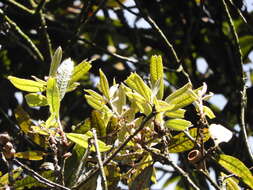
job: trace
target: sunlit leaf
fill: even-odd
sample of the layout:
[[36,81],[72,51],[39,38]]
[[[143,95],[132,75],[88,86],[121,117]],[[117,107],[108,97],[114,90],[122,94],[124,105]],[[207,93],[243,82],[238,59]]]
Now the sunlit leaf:
[[203,106],[203,110],[205,114],[208,118],[213,119],[215,118],[215,116],[213,112],[209,107],[205,106]]
[[25,98],[27,103],[30,107],[45,106],[47,106],[48,105],[47,100],[48,99],[44,96],[40,94],[34,93],[30,93],[26,95],[25,94]]
[[222,184],[223,187],[226,187],[226,190],[241,190],[241,189],[236,181],[239,181],[234,179],[236,178],[229,176],[228,176],[223,173],[221,173],[222,179],[223,179]]
[[[182,132],[172,137],[171,142],[170,140],[168,148],[170,153],[174,153],[183,152],[192,149],[194,147],[194,143],[187,137],[187,135]],[[202,132],[203,132],[203,141],[206,142],[210,137],[210,136],[209,132],[207,128],[204,128]],[[189,134],[195,139],[197,138],[197,128],[193,128],[189,130]]]
[[56,73],[57,70],[61,62],[62,56],[62,51],[61,47],[58,47],[54,54],[54,57],[53,55],[50,67],[49,76],[51,77],[55,77]]
[[107,100],[111,100],[110,99],[109,84],[107,79],[105,75],[101,69],[99,70],[100,76],[100,85],[101,91],[107,99]]
[[15,153],[15,157],[23,159],[32,160],[42,160],[44,155],[46,155],[46,153],[39,151],[27,151],[25,152],[21,152]]
[[47,94],[46,92],[47,97],[47,101],[49,105],[50,109],[50,113],[55,114],[55,115],[57,118],[59,114],[60,104],[60,95],[59,90],[57,86],[57,83],[55,78],[51,78],[51,76],[48,80],[47,85]]
[[173,119],[169,120],[165,122],[165,126],[171,129],[181,131],[179,130],[184,130],[190,127],[192,124],[191,122],[183,119]]
[[24,91],[31,92],[41,92],[45,90],[45,86],[41,83],[33,80],[23,79],[11,76],[8,77],[8,78],[13,85],[17,88]]
[[164,115],[171,118],[184,118],[184,113],[185,115],[186,110],[182,109],[180,109],[173,111],[169,111],[165,112],[165,114]]
[[[84,148],[87,148],[88,146],[88,140],[91,138],[93,138],[92,133],[89,133],[89,132],[85,134],[69,133],[65,133],[68,139]],[[110,150],[111,148],[111,146],[107,145],[103,142],[99,140],[98,139],[98,143],[100,152],[104,152]],[[91,149],[93,151],[95,151],[95,147],[93,145]]]
[[102,109],[105,104],[103,100],[102,101],[99,99],[97,99],[90,95],[85,95],[86,100],[89,105],[95,109],[100,110]]
[[164,90],[163,73],[163,68],[162,57],[160,56],[156,56],[156,55],[151,57],[150,66],[150,77],[152,86],[153,86],[157,83],[156,82],[160,80],[159,85],[159,90],[157,94],[157,98],[160,99],[164,98],[163,97]]
[[117,90],[113,97],[112,98],[112,102],[111,100],[112,107],[114,111],[115,112],[120,115],[121,115],[123,111],[123,107],[126,103],[126,96],[125,91],[124,91],[122,86],[120,86]]
[[91,67],[91,63],[85,60],[81,62],[81,63],[74,67],[73,73],[70,81],[70,84],[75,82],[79,80],[89,71]]
[[242,179],[244,183],[248,185],[249,187],[253,189],[253,177],[249,169],[238,159],[232,156],[227,155],[223,154],[221,154],[220,156],[219,154],[218,162],[219,164],[229,171]]
[[144,97],[146,101],[150,102],[151,100],[151,90],[145,83],[139,75],[135,73],[132,73],[125,81],[128,86],[137,92]]
[[191,88],[191,84],[189,83],[187,84],[181,88],[177,90],[170,95],[165,99],[166,102],[170,104],[174,104],[174,108],[170,111],[176,110],[180,108],[184,107],[192,103],[196,100],[197,100],[198,96],[195,94]]
[[154,101],[156,106],[156,111],[159,112],[164,112],[169,111],[174,109],[174,104],[170,104],[164,101],[160,100],[156,101],[158,102]]

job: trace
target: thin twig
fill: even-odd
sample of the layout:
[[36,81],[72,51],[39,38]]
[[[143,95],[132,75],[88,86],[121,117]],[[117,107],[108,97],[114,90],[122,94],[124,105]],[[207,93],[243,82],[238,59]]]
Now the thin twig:
[[[157,113],[154,111],[152,111],[149,115],[144,118],[140,126],[136,129],[134,133],[128,136],[122,144],[118,146],[118,148],[107,158],[103,161],[103,165],[107,165],[122,149],[126,146],[128,142],[132,140],[132,138],[138,134],[145,126],[148,121],[154,117]],[[87,177],[80,182],[72,188],[74,189],[78,189],[80,187],[92,177],[99,171],[99,167],[96,167],[95,169],[87,173]]]
[[251,162],[253,162],[253,155],[249,144],[248,139],[246,128],[245,119],[245,113],[247,101],[246,86],[244,74],[243,69],[243,58],[241,50],[239,43],[239,40],[234,24],[226,3],[225,0],[222,0],[223,5],[225,9],[226,14],[228,18],[230,29],[231,27],[233,37],[236,44],[235,45],[237,58],[239,59],[238,62],[238,67],[240,78],[240,82],[239,86],[240,90],[240,119],[239,123],[242,130],[244,143],[245,143],[248,154],[250,158]]
[[205,177],[211,184],[216,190],[222,190],[222,188],[218,186],[218,185],[210,176],[207,172],[203,170],[199,170],[199,172],[205,176]]
[[237,12],[245,23],[248,24],[247,20],[246,19],[243,15],[240,9],[237,7],[236,6],[233,2],[232,0],[228,0],[232,6],[236,9]]
[[94,139],[94,143],[97,155],[99,170],[100,168],[102,178],[102,182],[104,190],[108,190],[107,180],[106,177],[104,169],[102,160],[100,151],[99,149],[97,136],[96,129],[93,128],[92,131]]
[[15,6],[29,14],[32,15],[36,12],[34,11],[29,9],[23,5],[13,0],[6,0],[7,3],[11,3],[10,4]]
[[55,188],[66,190],[70,190],[70,189],[61,185],[51,181],[45,178],[30,168],[26,165],[20,162],[16,159],[12,160],[18,165],[22,167],[26,172],[27,170],[28,175],[29,173],[31,177],[33,177],[41,183],[45,185],[50,187]]
[[133,58],[126,57],[118,54],[117,53],[113,53],[99,46],[93,42],[90,41],[83,38],[79,39],[81,40],[87,44],[102,51],[103,52],[112,56],[123,61],[125,61],[130,62],[135,64],[139,62],[139,61]]
[[44,40],[42,40],[46,42],[46,53],[47,51],[46,58],[47,62],[50,63],[52,58],[52,47],[51,40],[47,31],[47,26],[45,16],[41,9],[39,12],[39,14],[41,25],[42,33]]
[[186,172],[181,168],[174,162],[169,158],[170,157],[159,153],[158,153],[147,147],[142,147],[146,150],[154,155],[157,159],[157,161],[158,161],[165,164],[171,165],[178,173],[184,177],[191,186],[196,190],[200,190],[199,188],[193,181],[190,177],[187,172]]
[[0,10],[0,15],[3,19],[7,21],[13,29],[14,30],[27,42],[36,54],[37,56],[40,60],[40,61],[44,61],[44,59],[40,51],[39,50],[28,36],[21,30],[19,26],[6,15],[5,15],[3,10],[1,8]]
[[135,0],[135,2],[138,8],[139,8],[139,12],[141,13],[143,17],[151,26],[160,36],[163,39],[167,46],[173,56],[175,60],[179,66],[177,70],[177,72],[182,72],[183,75],[187,78],[188,82],[192,83],[191,82],[190,78],[188,74],[184,69],[182,63],[179,58],[175,50],[175,49],[172,44],[168,39],[160,28],[157,24],[150,16],[147,12],[142,11],[141,7],[137,4],[139,4],[138,1],[139,0]]

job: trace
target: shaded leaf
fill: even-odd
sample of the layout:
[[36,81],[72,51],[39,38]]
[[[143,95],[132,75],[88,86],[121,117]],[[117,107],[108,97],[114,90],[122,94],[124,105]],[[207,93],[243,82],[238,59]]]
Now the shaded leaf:
[[170,120],[169,120],[165,122],[165,126],[171,129],[176,130],[184,130],[190,127],[192,124],[191,122],[183,119],[172,119]]
[[[17,190],[21,190],[27,188],[31,189],[31,188],[35,187],[36,188],[42,187],[46,187],[45,185],[41,183],[36,179],[30,176],[26,176],[26,177],[20,180],[15,181],[14,188]],[[44,171],[41,175],[45,178],[49,180],[54,181],[55,178],[54,171]]]
[[31,92],[41,92],[45,90],[45,88],[44,84],[41,83],[36,81],[26,79],[16,78],[18,77],[9,76],[8,78],[13,85],[17,88],[24,91]]
[[143,190],[147,188],[150,188],[151,184],[150,181],[151,183],[151,177],[153,173],[153,166],[149,166],[147,167],[135,178],[130,187],[130,190],[132,190],[143,189]]
[[26,95],[25,94],[25,98],[27,103],[30,107],[45,106],[47,106],[48,105],[47,100],[48,99],[44,96],[40,94],[34,93],[30,93]]
[[[7,173],[3,175],[0,177],[0,187],[2,190],[2,188],[4,189],[6,188],[2,187],[1,186],[8,185],[9,185],[9,173]],[[23,171],[21,167],[19,167],[17,168],[12,171],[13,173],[13,178],[14,180],[18,178],[22,173],[22,171]]]
[[219,164],[229,171],[242,179],[244,183],[248,185],[249,187],[253,189],[253,177],[249,169],[238,159],[232,156],[227,155],[223,154],[221,154],[220,156],[219,154],[218,162]]
[[25,152],[21,152],[15,153],[15,157],[23,159],[32,160],[42,160],[44,155],[47,155],[43,152],[39,151],[27,151]]
[[104,120],[103,122],[103,117],[102,113],[96,110],[93,110],[91,114],[91,126],[96,129],[98,136],[102,137],[106,136],[106,128]]
[[26,134],[30,131],[30,128],[32,124],[32,121],[28,113],[24,111],[22,107],[21,106],[17,107],[14,111],[16,120],[17,120],[18,124],[22,131]]

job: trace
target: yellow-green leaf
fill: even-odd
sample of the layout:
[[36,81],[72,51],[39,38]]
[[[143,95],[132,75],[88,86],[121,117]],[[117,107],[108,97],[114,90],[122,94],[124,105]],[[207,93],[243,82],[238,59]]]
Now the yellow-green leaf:
[[91,114],[91,126],[96,129],[97,129],[98,136],[102,137],[106,135],[106,128],[105,124],[103,120],[103,116],[102,113],[96,110],[93,110]]
[[165,112],[165,114],[164,115],[171,118],[184,118],[184,113],[185,115],[186,110],[182,109],[180,109],[173,111],[169,111]]
[[27,151],[25,152],[21,152],[15,153],[15,157],[23,159],[32,160],[42,160],[44,155],[46,155],[46,153],[39,151]]
[[244,183],[248,185],[252,190],[253,188],[253,177],[249,169],[245,166],[243,162],[242,162],[238,159],[232,156],[227,155],[223,154],[222,154],[220,155],[219,156],[218,163],[223,167],[229,171],[242,179]]
[[45,86],[41,83],[33,80],[23,79],[11,76],[8,77],[8,78],[13,85],[17,88],[24,91],[31,92],[41,92],[45,90]]
[[221,173],[222,179],[222,186],[225,186],[226,188],[226,190],[239,190],[241,189],[238,184],[238,179],[237,181],[234,177],[228,176],[223,173]]
[[165,126],[171,129],[179,131],[182,130],[184,130],[190,127],[192,124],[191,122],[183,119],[173,119],[169,120],[165,122]]
[[135,73],[132,73],[125,81],[128,86],[137,92],[141,95],[147,100],[145,101],[151,102],[151,90],[145,83],[139,75]]
[[22,131],[26,134],[30,131],[30,128],[32,124],[32,121],[28,113],[24,111],[24,109],[23,108],[19,106],[20,107],[18,107],[14,110],[16,121],[17,119],[18,124]]
[[91,67],[91,63],[85,60],[81,62],[81,63],[74,67],[74,69],[70,82],[70,84],[79,80],[89,71]]
[[174,105],[172,104],[170,104],[166,102],[161,100],[156,100],[158,101],[154,101],[156,106],[156,111],[159,112],[164,112],[169,111],[174,109]]
[[[1,186],[8,185],[9,185],[9,173],[5,173],[7,174],[2,175],[0,178],[0,188],[6,189],[5,187],[1,187]],[[14,176],[12,176],[14,180],[18,178],[22,173],[22,171],[23,171],[21,167],[19,167],[17,168],[12,171],[13,175]]]
[[[194,147],[194,143],[187,137],[187,135],[182,132],[172,137],[171,142],[170,140],[168,148],[170,153],[175,153],[187,151],[193,148]],[[206,142],[210,137],[210,136],[209,132],[207,128],[203,129],[202,128],[203,136],[203,141]],[[189,134],[195,139],[197,138],[197,128],[193,128],[189,130]]]
[[25,96],[25,97],[27,104],[31,107],[43,106],[47,106],[48,105],[47,100],[48,99],[44,96],[40,94],[34,93],[30,93],[26,95]]
[[57,70],[61,62],[62,56],[62,51],[61,47],[58,47],[54,54],[54,55],[51,62],[49,74],[50,77],[55,77],[56,73]]
[[213,119],[215,118],[215,116],[213,112],[209,107],[205,106],[203,106],[203,110],[205,114],[208,118]]
[[170,104],[174,104],[174,108],[170,111],[173,111],[186,106],[194,102],[198,97],[191,88],[191,84],[189,83],[187,84],[181,88],[177,90],[170,95],[165,99],[166,102]]
[[46,92],[47,97],[47,101],[49,105],[50,109],[50,113],[55,115],[57,118],[59,114],[60,104],[60,95],[59,90],[57,86],[57,83],[55,78],[50,77],[48,80],[47,85],[47,94]]
[[100,85],[101,91],[103,94],[107,99],[108,100],[110,100],[110,96],[109,87],[108,81],[105,75],[101,69],[99,70],[100,76]]
[[150,77],[152,86],[153,86],[157,83],[156,82],[160,80],[159,86],[159,90],[157,94],[157,98],[160,99],[164,98],[163,97],[164,90],[163,73],[163,67],[162,58],[163,57],[154,55],[154,56],[151,57],[150,66]]
[[[88,139],[92,138],[93,137],[92,133],[87,132],[86,134],[69,133],[65,133],[68,139],[84,148],[87,148],[88,146]],[[99,140],[98,139],[98,143],[100,152],[104,152],[110,150],[111,148],[111,146],[107,145],[103,142]],[[95,151],[95,147],[93,145],[91,149],[93,151]]]
[[89,105],[95,109],[100,110],[105,106],[105,102],[103,100],[94,98],[94,96],[89,95],[85,95],[86,100]]

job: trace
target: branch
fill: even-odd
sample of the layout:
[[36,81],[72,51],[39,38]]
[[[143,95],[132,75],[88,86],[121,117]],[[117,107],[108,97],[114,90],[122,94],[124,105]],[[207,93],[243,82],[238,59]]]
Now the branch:
[[247,101],[246,86],[244,74],[243,69],[243,58],[242,53],[240,48],[238,35],[235,28],[234,24],[226,3],[225,0],[222,0],[223,5],[225,9],[226,15],[228,19],[230,28],[231,28],[233,37],[236,44],[235,45],[237,58],[239,59],[238,61],[238,65],[240,78],[240,82],[239,86],[240,90],[240,119],[239,123],[242,130],[244,143],[245,143],[248,154],[250,158],[251,162],[253,162],[253,155],[249,144],[248,139],[246,128],[245,119],[245,113]]
[[168,156],[155,152],[151,149],[147,147],[142,147],[146,150],[155,156],[159,162],[164,163],[170,165],[181,175],[182,175],[182,177],[186,179],[189,184],[196,190],[200,190],[199,188],[193,181],[190,177],[187,172],[186,172],[170,159],[169,156]]
[[26,171],[30,174],[30,176],[34,178],[45,185],[46,185],[50,187],[55,188],[66,190],[70,190],[70,189],[61,185],[51,181],[45,178],[30,168],[24,164],[20,162],[16,159],[13,159],[13,160],[16,164],[20,166]]
[[[139,127],[139,128],[136,129],[135,132],[126,138],[124,142],[120,145],[118,147],[110,156],[103,161],[103,165],[107,165],[122,149],[126,146],[128,142],[132,140],[132,138],[138,134],[145,126],[148,121],[154,117],[157,113],[154,111],[152,111],[149,115],[145,117]],[[93,170],[91,170],[91,171],[87,173],[87,177],[80,182],[71,189],[78,189],[92,177],[99,171],[99,167],[98,166]]]
[[172,54],[174,58],[179,66],[177,70],[177,72],[182,72],[183,75],[187,78],[188,82],[192,83],[191,82],[191,81],[188,74],[184,69],[182,63],[179,58],[175,50],[175,49],[172,44],[167,38],[163,32],[154,20],[150,17],[148,13],[142,11],[140,5],[139,7],[138,3],[139,5],[138,0],[134,0],[139,10],[139,11],[143,17],[151,26],[160,36],[163,39],[167,46],[169,50]]
[[205,176],[205,177],[212,185],[216,190],[221,190],[223,189],[219,187],[216,183],[210,176],[207,172],[203,170],[199,170],[199,172]]
[[96,129],[93,128],[92,131],[94,139],[94,143],[97,154],[98,164],[99,168],[101,172],[103,186],[104,190],[108,190],[107,180],[106,177],[104,169],[102,160],[101,155],[98,144],[97,134],[96,133]]
[[32,15],[36,12],[34,11],[29,9],[23,5],[19,3],[14,0],[6,0],[6,2],[10,4],[15,6],[20,9],[31,15]]
[[44,61],[44,59],[40,51],[39,50],[28,36],[21,30],[19,26],[6,15],[5,15],[3,10],[1,8],[0,10],[0,16],[9,23],[12,28],[26,41],[37,55],[37,57],[41,60],[39,61]]

